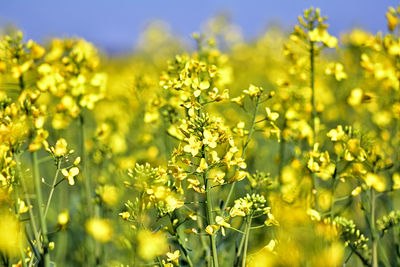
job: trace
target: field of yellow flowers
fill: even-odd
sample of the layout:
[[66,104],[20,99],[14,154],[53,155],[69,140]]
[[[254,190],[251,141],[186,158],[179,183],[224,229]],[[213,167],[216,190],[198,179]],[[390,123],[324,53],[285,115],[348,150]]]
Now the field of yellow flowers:
[[245,42],[235,37],[234,27],[221,17],[211,20],[206,31],[191,35],[196,47],[192,52],[177,37],[160,27],[150,27],[143,35],[143,44],[128,57],[106,58],[92,44],[82,39],[54,39],[42,45],[23,36],[21,32],[11,29],[0,38],[0,265],[22,267],[41,266],[222,266],[372,266],[400,266],[400,53],[400,7],[390,7],[386,14],[388,28],[375,35],[358,29],[338,37],[330,35],[326,17],[316,7],[305,10],[289,35],[276,28],[270,29],[255,41]]

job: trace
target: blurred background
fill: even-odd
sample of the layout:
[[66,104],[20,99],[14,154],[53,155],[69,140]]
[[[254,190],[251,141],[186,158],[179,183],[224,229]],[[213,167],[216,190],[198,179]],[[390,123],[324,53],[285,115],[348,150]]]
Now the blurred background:
[[149,0],[145,1],[123,0],[105,1],[107,0],[92,1],[72,0],[66,1],[38,0],[32,1],[15,0],[3,2],[0,12],[0,26],[14,25],[23,31],[26,37],[42,42],[51,37],[66,37],[77,36],[82,37],[92,42],[103,50],[110,54],[117,54],[131,51],[140,38],[140,34],[154,21],[162,22],[168,25],[174,34],[187,38],[195,31],[200,31],[205,22],[210,18],[222,14],[228,17],[232,23],[238,25],[238,31],[248,40],[256,37],[265,31],[268,26],[279,25],[286,29],[290,29],[296,22],[297,15],[301,14],[302,10],[311,6],[320,7],[329,18],[330,32],[335,35],[355,27],[363,28],[374,33],[382,29],[386,29],[386,20],[384,15],[388,7],[399,3],[395,0],[337,0],[333,1],[319,0],[285,0],[277,1],[255,0],[248,1],[238,0],[218,0],[186,1],[176,0],[162,1]]

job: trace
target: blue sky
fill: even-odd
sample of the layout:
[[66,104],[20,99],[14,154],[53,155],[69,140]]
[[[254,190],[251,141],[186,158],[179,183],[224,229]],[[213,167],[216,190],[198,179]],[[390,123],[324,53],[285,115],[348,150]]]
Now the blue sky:
[[126,51],[132,48],[146,25],[154,19],[166,21],[170,25],[173,32],[182,36],[188,36],[193,32],[198,31],[207,19],[221,12],[229,12],[234,23],[240,26],[245,37],[252,38],[263,31],[270,22],[280,22],[283,26],[288,28],[296,23],[296,19],[302,10],[311,6],[320,7],[323,14],[328,15],[328,22],[331,26],[330,32],[336,35],[353,27],[361,27],[372,32],[386,29],[386,20],[384,15],[388,6],[396,6],[400,1],[390,0],[239,0],[144,0],[70,0],[66,1],[52,0],[8,0],[3,2],[0,11],[0,25],[11,23],[22,29],[27,37],[36,40],[41,41],[50,36],[79,36],[85,38],[108,51]]

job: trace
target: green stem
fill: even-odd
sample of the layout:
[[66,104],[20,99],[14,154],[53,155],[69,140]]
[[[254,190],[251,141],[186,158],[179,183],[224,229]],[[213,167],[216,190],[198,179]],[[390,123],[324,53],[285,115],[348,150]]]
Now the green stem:
[[[208,182],[207,175],[207,171],[203,171],[203,177],[206,187],[206,201],[207,217],[208,225],[214,225],[215,223],[214,217],[213,214],[213,207],[212,203],[211,192],[210,183]],[[216,236],[214,232],[210,237],[211,248],[213,265],[214,267],[218,267],[219,266],[218,261],[217,249],[216,242]]]
[[60,171],[61,165],[61,159],[57,159],[57,167],[55,175],[53,181],[52,185],[47,201],[44,213],[44,217],[46,218],[50,205],[55,189],[56,188],[57,180]]
[[252,216],[250,215],[247,222],[246,236],[244,244],[243,258],[242,263],[242,267],[245,267],[246,265],[246,261],[248,246],[248,242],[251,228]]
[[176,235],[175,235],[177,239],[179,245],[182,251],[185,256],[189,266],[192,267],[193,267],[193,264],[191,259],[189,253],[185,247],[184,244],[180,238],[180,236],[177,232]]
[[313,131],[313,143],[315,143],[317,138],[316,120],[317,118],[316,108],[315,93],[315,57],[314,59],[315,53],[315,45],[313,41],[310,41],[310,51],[309,49],[310,57],[310,77],[311,97],[312,112],[311,117],[311,123]]
[[372,267],[378,267],[378,239],[377,241],[378,237],[376,230],[375,207],[376,209],[375,196],[375,191],[371,186],[370,191],[370,222],[372,245]]
[[79,114],[80,124],[80,149],[82,162],[82,166],[81,173],[84,180],[87,205],[88,209],[87,211],[88,213],[88,217],[92,217],[93,215],[92,193],[91,181],[90,177],[87,173],[87,157],[85,147],[85,137],[86,139],[84,124],[84,118],[83,114]]
[[[250,125],[249,133],[247,137],[241,154],[241,158],[243,158],[252,136],[253,135],[256,121],[256,116],[258,112],[260,101],[261,95],[257,95],[256,104],[252,117],[251,126]],[[224,201],[223,210],[224,212],[227,206],[228,206],[233,194],[236,183],[236,182],[237,181],[233,182],[231,186],[227,197],[225,203]]]
[[[278,178],[279,184],[282,184],[282,172],[284,164],[285,155],[285,151],[286,141],[284,137],[282,135],[281,138],[279,148],[279,157],[278,174]],[[284,119],[282,128],[282,132],[285,130],[287,122],[285,117]]]
[[[16,199],[15,204],[15,212],[19,220],[21,219],[19,211],[19,205],[18,200],[20,200],[19,191],[19,189],[17,185],[15,185],[14,188],[15,195]],[[23,267],[25,267],[27,266],[25,260],[25,254],[23,250],[23,247],[22,242],[20,242],[19,247],[21,260]]]
[[[310,63],[310,77],[311,99],[312,110],[311,119],[311,124],[313,131],[313,133],[312,144],[316,143],[317,139],[317,131],[316,126],[317,114],[316,110],[315,91],[315,45],[314,41],[310,41],[310,48],[309,53],[310,59],[309,57]],[[317,185],[317,180],[314,174],[311,174],[312,180],[312,195],[314,196],[316,209],[318,210],[318,206],[317,191],[316,189]],[[313,29],[313,25],[311,25],[310,29]]]
[[242,236],[238,249],[238,251],[236,256],[237,258],[238,263],[242,252],[245,240],[248,226],[247,222],[245,225],[244,234],[243,232]]
[[[200,235],[200,241],[204,252],[206,257],[208,252],[207,248],[207,245],[206,236],[202,235]],[[201,231],[202,233],[204,230],[204,225],[203,216],[198,216],[197,219],[197,225],[198,227]],[[199,203],[198,198],[199,197],[197,193],[195,196],[195,198],[196,202]],[[197,207],[196,205],[197,209],[199,205],[197,203]],[[197,259],[195,259],[195,262],[197,262]],[[200,253],[199,255],[201,255]]]
[[42,245],[43,250],[42,253],[42,257],[41,261],[44,267],[49,267],[50,265],[50,256],[48,246],[47,227],[46,222],[42,208],[43,201],[43,197],[41,187],[41,182],[39,174],[38,164],[37,157],[37,152],[35,151],[31,153],[32,158],[33,170],[33,178],[35,187],[37,204],[38,215],[41,228],[42,236],[43,240]]
[[26,202],[29,208],[28,207],[28,212],[30,219],[30,224],[37,243],[39,248],[40,252],[42,251],[41,246],[41,242],[39,233],[38,228],[36,224],[35,219],[32,208],[31,209],[32,206],[30,198],[28,195],[28,191],[27,186],[25,182],[21,168],[21,164],[20,160],[19,155],[15,155],[16,165],[18,175],[23,189]]
[[334,218],[335,198],[336,181],[337,175],[337,162],[335,162],[335,168],[334,173],[332,178],[331,191],[331,197],[332,201],[330,211],[330,215],[331,223],[332,223]]

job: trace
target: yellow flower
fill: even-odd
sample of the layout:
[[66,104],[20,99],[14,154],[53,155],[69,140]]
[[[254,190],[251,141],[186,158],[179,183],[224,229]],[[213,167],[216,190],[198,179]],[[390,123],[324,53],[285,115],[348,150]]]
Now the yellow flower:
[[205,230],[207,234],[212,235],[213,235],[218,228],[218,226],[214,225],[208,225]]
[[177,250],[172,253],[171,252],[167,252],[166,257],[167,255],[167,261],[170,262],[175,262],[173,263],[178,264],[180,256],[180,250]]
[[101,242],[108,242],[112,239],[113,233],[113,232],[112,228],[110,224],[107,220],[98,218],[91,218],[86,224],[86,228],[87,232],[97,240]]
[[307,212],[308,215],[310,216],[311,220],[315,221],[319,221],[321,220],[321,216],[319,212],[313,209],[308,209]]
[[262,90],[262,88],[260,87],[258,87],[252,84],[250,84],[249,88],[245,90],[243,90],[243,93],[248,95],[252,97],[256,96],[260,94],[261,94]]
[[338,125],[336,129],[333,129],[329,131],[327,135],[331,140],[332,141],[338,141],[342,140],[345,135],[345,131],[344,133],[343,128],[341,125]]
[[357,186],[356,188],[352,190],[351,195],[354,197],[360,194],[362,189],[361,186]]
[[202,81],[201,83],[200,81],[199,88],[202,90],[204,90],[209,88],[210,86],[210,85],[209,81]]
[[247,177],[247,173],[246,171],[236,170],[235,174],[229,181],[229,183],[235,182],[236,181],[240,181]]
[[229,228],[231,227],[229,223],[226,222],[224,218],[220,216],[216,216],[215,220],[217,225],[221,230],[223,236],[225,236],[225,228]]
[[337,81],[340,81],[344,79],[347,79],[347,75],[344,71],[344,68],[342,64],[340,63],[330,63],[326,69],[325,68],[325,73],[328,75],[334,75]]
[[395,190],[400,189],[400,174],[398,173],[394,173],[392,177],[393,183],[393,189]]
[[218,133],[213,135],[211,131],[206,129],[203,133],[203,143],[204,145],[208,145],[209,147],[214,148],[217,146],[217,142],[216,142],[218,139]]
[[62,169],[62,171],[61,171],[64,176],[68,181],[70,185],[74,185],[75,184],[74,177],[78,175],[79,173],[79,169],[76,167],[72,167],[68,172],[66,169]]
[[199,141],[197,137],[193,136],[191,136],[188,140],[188,144],[184,146],[184,151],[188,153],[191,153],[193,157],[197,155],[198,154],[200,149],[201,149],[202,145],[201,141]]
[[245,94],[244,96],[243,94],[239,96],[234,98],[231,98],[230,101],[237,104],[241,106],[243,105],[243,100],[245,96]]
[[16,216],[9,214],[2,214],[0,222],[0,252],[5,254],[12,255],[16,255],[23,244],[24,237],[23,228]]
[[272,213],[268,211],[267,216],[267,220],[263,223],[267,226],[279,226],[279,222],[275,219],[275,217]]
[[199,173],[201,173],[205,171],[208,167],[208,165],[205,159],[206,158],[201,158],[200,163],[196,171]]
[[168,212],[173,212],[174,210],[179,208],[183,206],[184,204],[184,202],[179,200],[174,197],[170,195],[168,196],[167,196],[165,200],[166,202]]
[[128,220],[130,217],[130,213],[127,211],[123,212],[119,213],[119,214],[123,220]]
[[68,210],[66,210],[58,214],[57,220],[58,224],[59,225],[63,227],[68,223],[70,218]]
[[249,212],[252,206],[252,203],[242,198],[235,200],[234,205],[230,210],[229,214],[231,218],[232,217],[239,216],[243,217],[247,215]]
[[266,109],[267,119],[271,121],[276,121],[278,119],[279,115],[277,112],[271,112],[271,111],[267,106]]
[[372,173],[367,173],[367,174],[364,179],[365,179],[366,184],[370,187],[373,187],[376,191],[381,192],[382,192],[386,189],[386,185],[383,177],[379,175]]
[[394,30],[397,26],[399,22],[399,19],[389,11],[389,12],[386,13],[386,17],[388,21],[388,27],[391,32],[395,31]]
[[276,241],[272,239],[265,247],[268,251],[273,252],[276,245]]
[[57,140],[54,150],[54,155],[57,157],[61,157],[66,155],[67,153],[67,141],[63,138],[59,138],[61,139]]
[[109,206],[113,206],[116,204],[117,204],[119,196],[118,190],[115,186],[111,185],[105,185],[101,187],[96,191],[100,196],[102,200],[105,204]]
[[219,170],[212,170],[209,175],[209,178],[213,179],[213,182],[217,184],[224,184],[224,182],[225,182],[223,178],[225,177],[225,172],[222,171],[218,169]]
[[28,205],[27,207],[24,201],[19,198],[18,199],[18,213],[26,213],[29,209]]
[[140,230],[137,236],[138,246],[137,244],[138,252],[139,256],[143,259],[148,261],[153,259],[157,256],[162,255],[167,252],[168,248],[168,242],[166,237],[164,233],[158,232],[154,233],[148,230]]
[[327,46],[331,48],[336,47],[337,45],[337,41],[336,37],[329,35],[329,34],[326,29],[320,28],[315,28],[308,33],[310,40],[314,42],[321,42],[325,44]]

